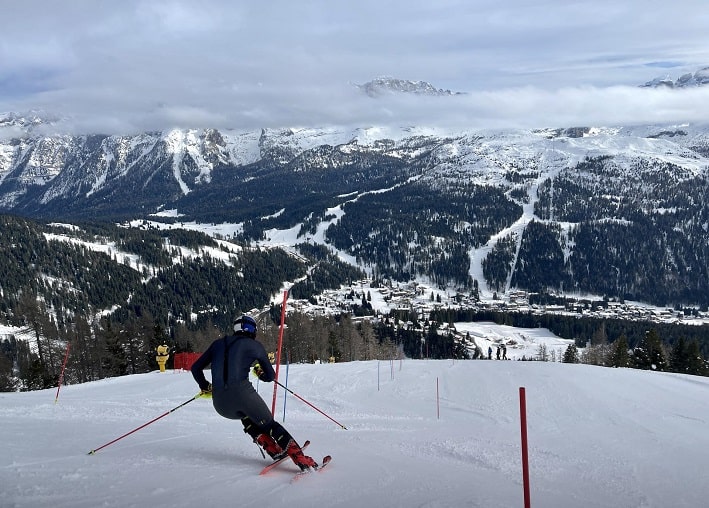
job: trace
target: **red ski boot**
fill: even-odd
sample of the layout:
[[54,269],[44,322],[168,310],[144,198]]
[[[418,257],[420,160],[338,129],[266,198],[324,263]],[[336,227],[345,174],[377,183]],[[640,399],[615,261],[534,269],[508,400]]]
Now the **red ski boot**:
[[260,434],[256,439],[257,444],[259,444],[269,455],[272,459],[277,460],[283,457],[286,453],[276,442],[273,438],[266,434]]
[[295,464],[303,471],[313,470],[318,468],[318,464],[310,457],[305,455],[304,454],[300,446],[292,439],[291,439],[288,444],[286,451]]

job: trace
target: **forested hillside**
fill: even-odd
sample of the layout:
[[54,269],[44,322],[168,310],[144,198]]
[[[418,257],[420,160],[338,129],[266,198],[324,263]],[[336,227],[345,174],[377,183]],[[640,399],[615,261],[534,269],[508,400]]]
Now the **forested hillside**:
[[525,229],[518,247],[517,236],[510,235],[499,241],[484,263],[484,274],[491,287],[500,289],[511,275],[511,286],[536,291],[583,292],[646,301],[662,306],[685,302],[695,302],[706,308],[709,303],[709,245],[707,231],[709,220],[709,181],[704,174],[696,174],[673,164],[636,160],[622,167],[612,156],[589,158],[543,182],[538,189],[539,200],[535,204],[535,218]]
[[280,292],[284,282],[298,280],[299,293],[305,298],[327,287],[337,287],[348,280],[361,277],[361,272],[331,257],[320,255],[315,263],[312,250],[306,249],[297,257],[276,248],[254,248],[227,242],[219,242],[201,233],[180,230],[164,231],[128,228],[102,224],[48,225],[12,216],[0,216],[0,321],[8,324],[28,328],[34,338],[29,345],[13,338],[3,341],[3,350],[9,362],[3,364],[6,374],[13,365],[21,372],[27,386],[35,388],[54,384],[66,344],[71,342],[81,367],[75,371],[75,382],[144,371],[154,364],[154,347],[167,341],[178,350],[199,350],[211,339],[229,329],[234,316],[251,309],[268,307],[271,296]]
[[5,155],[0,166],[0,210],[48,222],[159,220],[166,223],[240,224],[236,239],[247,246],[268,239],[269,235],[296,229],[300,242],[334,247],[375,276],[406,282],[421,277],[435,285],[472,293],[507,292],[513,289],[550,293],[586,293],[665,306],[686,305],[709,307],[709,190],[708,165],[709,127],[689,124],[681,129],[660,126],[484,131],[455,131],[422,129],[289,129],[246,132],[213,129],[175,130],[131,136],[28,136],[0,143]]
[[[22,337],[7,336],[0,339],[0,390],[29,390],[56,386],[66,352],[71,348],[71,366],[62,382],[70,384],[157,369],[155,350],[159,344],[168,344],[172,353],[204,350],[211,341],[229,331],[233,317],[248,310],[259,314],[260,338],[269,350],[275,350],[279,329],[280,307],[272,295],[278,295],[285,281],[291,281],[290,298],[309,302],[317,309],[322,291],[347,285],[366,276],[363,272],[343,262],[322,246],[299,243],[297,256],[276,248],[256,248],[212,238],[196,231],[131,228],[105,224],[43,224],[12,216],[0,216],[0,281],[0,322],[24,329]],[[474,339],[458,334],[449,324],[459,321],[490,321],[524,327],[546,327],[558,335],[575,341],[574,347],[585,348],[583,356],[570,349],[563,361],[701,374],[707,373],[703,359],[709,349],[705,326],[654,323],[554,315],[537,315],[486,311],[462,307],[423,314],[410,305],[382,315],[373,309],[369,294],[351,292],[345,296],[347,311],[309,314],[291,310],[288,316],[288,362],[363,360],[404,356],[412,358],[476,358]],[[528,359],[549,360],[545,350]],[[372,280],[372,289],[387,279]],[[541,293],[533,301],[549,300]],[[588,302],[592,306],[604,306],[606,302]]]

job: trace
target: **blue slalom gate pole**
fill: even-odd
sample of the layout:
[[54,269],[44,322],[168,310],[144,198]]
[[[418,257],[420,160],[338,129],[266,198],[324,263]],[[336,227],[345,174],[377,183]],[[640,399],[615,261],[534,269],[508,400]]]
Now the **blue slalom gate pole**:
[[283,416],[283,420],[285,423],[286,414],[286,410],[287,392],[288,394],[287,387],[288,382],[289,360],[289,352],[287,352],[286,355],[286,376],[285,383],[286,389],[284,392]]

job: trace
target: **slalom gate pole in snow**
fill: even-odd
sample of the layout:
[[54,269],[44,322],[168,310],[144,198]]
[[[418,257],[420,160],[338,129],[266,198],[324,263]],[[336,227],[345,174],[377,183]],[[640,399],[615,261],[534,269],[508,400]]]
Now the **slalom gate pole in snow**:
[[523,470],[523,484],[524,506],[526,508],[530,508],[530,495],[529,476],[528,453],[527,421],[526,414],[526,394],[524,386],[519,388],[520,412],[521,436],[522,462]]
[[[286,369],[285,386],[287,387],[288,382],[289,362],[289,352],[287,352],[286,355]],[[283,420],[285,423],[286,415],[287,393],[287,392],[284,393],[283,412]]]
[[65,355],[62,366],[60,375],[58,379],[58,383],[57,390],[55,398],[55,404],[57,403],[60,389],[63,382],[64,375],[65,369],[69,354],[70,348],[70,343],[67,343],[67,346]]
[[348,429],[345,426],[338,422],[321,410],[282,384],[276,380],[274,380],[274,383],[283,388],[289,393],[290,393],[294,396],[314,409],[335,423],[343,429],[346,430]]
[[283,302],[281,310],[281,317],[276,356],[275,377],[276,384],[274,384],[271,413],[275,418],[275,414],[277,391],[277,386],[281,383],[278,383],[283,339],[284,326],[285,322],[287,298],[288,298],[288,290],[284,291]]
[[99,447],[88,452],[88,456],[94,454],[98,451],[110,445],[147,426],[164,417],[200,397],[201,393],[198,393],[197,395],[172,409],[168,411],[148,422],[134,429],[111,441]]

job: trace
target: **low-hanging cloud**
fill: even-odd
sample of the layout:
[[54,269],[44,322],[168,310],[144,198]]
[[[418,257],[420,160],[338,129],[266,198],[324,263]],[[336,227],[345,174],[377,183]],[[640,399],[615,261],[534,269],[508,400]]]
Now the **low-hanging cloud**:
[[[452,96],[432,97],[401,94],[394,94],[371,98],[352,85],[330,90],[248,91],[242,94],[225,95],[217,100],[150,104],[143,99],[134,103],[123,104],[121,114],[102,114],[90,104],[76,105],[81,114],[66,118],[53,128],[65,132],[131,133],[169,128],[214,128],[247,130],[264,128],[345,126],[358,127],[376,125],[406,126],[423,125],[461,129],[564,127],[577,126],[610,126],[676,123],[705,123],[709,117],[709,87],[685,89],[645,88],[622,86],[601,88],[593,87],[571,87],[549,90],[532,87],[472,92]],[[322,100],[325,94],[331,100]]]
[[[607,0],[565,2],[512,0],[506,2],[447,0],[440,2],[363,0],[354,5],[317,1],[304,3],[275,0],[258,4],[213,0],[198,3],[176,0],[146,3],[133,0],[111,4],[86,0],[59,5],[48,0],[27,0],[18,5],[0,5],[0,62],[0,112],[40,111],[59,119],[54,129],[75,132],[130,133],[176,127],[249,129],[300,126],[432,125],[461,128],[541,127],[706,121],[709,102],[705,88],[674,90],[637,87],[662,73],[674,76],[709,65],[708,12],[699,1],[632,0],[621,4]],[[429,82],[436,87],[463,93],[454,96],[428,97],[398,94],[370,98],[355,86],[382,75]]]

